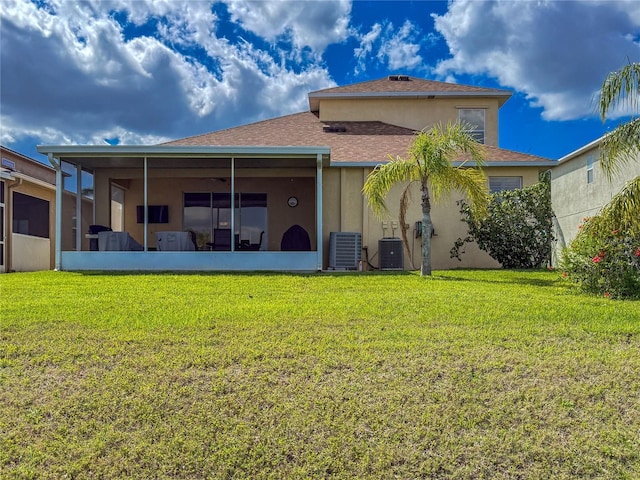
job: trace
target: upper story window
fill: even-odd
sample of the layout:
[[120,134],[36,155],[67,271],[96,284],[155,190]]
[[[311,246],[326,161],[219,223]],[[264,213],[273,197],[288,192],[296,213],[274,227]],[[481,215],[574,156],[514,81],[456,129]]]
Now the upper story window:
[[489,176],[489,187],[490,193],[497,193],[501,191],[508,190],[513,190],[522,188],[522,176]]
[[470,126],[472,136],[480,143],[485,143],[485,109],[459,109],[458,112],[459,122],[462,124],[466,124]]
[[587,184],[591,184],[594,183],[594,158],[593,154],[592,154],[587,157]]

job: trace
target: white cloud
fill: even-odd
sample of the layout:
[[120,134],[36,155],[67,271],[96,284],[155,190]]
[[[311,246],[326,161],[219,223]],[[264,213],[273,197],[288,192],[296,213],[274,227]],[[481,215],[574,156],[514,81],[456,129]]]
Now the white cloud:
[[233,21],[239,22],[244,28],[273,43],[284,36],[290,38],[294,46],[299,50],[308,47],[317,55],[321,55],[329,44],[341,42],[347,38],[351,9],[351,0],[299,1],[267,1],[243,0],[227,0],[226,2]]
[[372,59],[392,71],[425,69],[422,57],[419,53],[421,48],[432,40],[429,36],[425,36],[419,27],[407,19],[404,24],[398,29],[391,22],[375,23],[367,34],[360,34],[355,28],[351,34],[359,41],[359,46],[354,49],[354,56],[357,61],[354,73],[359,74],[365,71]]
[[382,61],[386,59],[390,70],[400,70],[404,68],[413,69],[421,65],[423,60],[419,54],[420,44],[416,43],[420,30],[409,21],[407,20],[399,30],[394,32],[391,24],[389,25],[388,34],[378,53],[378,58]]
[[[53,0],[41,6],[26,0],[5,0],[0,3],[0,28],[2,32],[1,62],[3,71],[1,87],[2,104],[0,137],[3,143],[11,143],[22,137],[37,138],[46,143],[102,143],[104,138],[119,138],[122,143],[154,143],[305,109],[307,92],[335,85],[325,68],[314,64],[298,65],[296,71],[282,63],[279,53],[268,52],[244,43],[232,44],[228,39],[217,37],[217,19],[210,2],[186,2],[139,0],[119,0],[90,3]],[[135,24],[136,36],[126,31],[123,18]],[[316,48],[323,45],[320,39],[305,40]]]
[[509,1],[480,2],[471,0],[453,0],[447,13],[441,16],[434,15],[436,29],[443,35],[449,47],[452,57],[439,63],[435,71],[443,77],[453,74],[487,75],[495,78],[503,85],[525,93],[533,106],[543,108],[543,117],[548,120],[565,120],[594,115],[594,97],[607,73],[620,67],[628,61],[640,61],[640,46],[636,40],[640,32],[640,3],[633,0],[625,1]]
[[[360,42],[360,46],[354,49],[354,56],[357,60],[357,64],[355,72],[357,74],[366,70],[366,65],[368,58],[372,56],[374,42],[378,40],[382,31],[382,27],[380,23],[375,23],[372,28],[371,31],[359,37]],[[354,36],[358,36],[356,31]]]

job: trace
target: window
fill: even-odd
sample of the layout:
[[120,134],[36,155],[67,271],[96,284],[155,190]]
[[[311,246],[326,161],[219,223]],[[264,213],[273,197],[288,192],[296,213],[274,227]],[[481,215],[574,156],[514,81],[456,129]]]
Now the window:
[[[196,233],[198,246],[202,246],[212,241],[214,229],[220,229],[231,228],[231,193],[214,193],[184,193],[184,207],[183,212],[184,224],[182,228],[192,230]],[[262,240],[262,245],[266,245],[267,215],[267,193],[236,193],[235,198],[235,218],[234,222],[236,241],[240,243],[257,244]]]
[[586,162],[587,170],[587,184],[591,184],[594,183],[594,156],[590,154],[587,158]]
[[[64,191],[75,193],[77,192],[77,169],[75,165],[63,161],[61,164],[62,168],[63,178],[62,177]],[[81,177],[81,192],[82,196],[93,200],[94,181],[93,174],[88,171],[82,170]]]
[[124,231],[124,204],[125,190],[115,185],[111,185],[111,227],[113,231]]
[[14,192],[13,197],[13,232],[17,233],[45,238],[49,238],[49,201],[30,196],[22,193]]
[[493,176],[489,176],[489,187],[490,193],[495,193],[506,190],[513,190],[522,188],[522,177],[518,176],[505,176],[501,177]]
[[485,109],[458,109],[459,122],[462,124],[466,124],[470,126],[471,130],[470,132],[475,139],[480,143],[485,143]]

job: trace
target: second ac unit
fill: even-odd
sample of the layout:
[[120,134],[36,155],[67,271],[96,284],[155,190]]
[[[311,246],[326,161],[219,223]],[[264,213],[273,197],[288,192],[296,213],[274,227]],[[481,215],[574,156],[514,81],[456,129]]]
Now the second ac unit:
[[401,238],[383,238],[379,240],[378,248],[379,264],[381,270],[402,270],[404,266],[403,263],[403,244]]

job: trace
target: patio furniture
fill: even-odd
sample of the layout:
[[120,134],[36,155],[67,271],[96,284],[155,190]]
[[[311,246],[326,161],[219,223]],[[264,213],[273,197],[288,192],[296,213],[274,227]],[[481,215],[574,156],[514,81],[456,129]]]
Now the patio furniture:
[[156,232],[156,242],[158,251],[194,251],[195,249],[193,240],[189,232],[175,231]]
[[102,231],[98,233],[98,239],[99,251],[142,251],[143,247],[127,232]]
[[281,242],[281,251],[311,251],[311,245],[309,236],[306,230],[299,225],[295,224],[288,229],[283,235]]
[[98,238],[98,233],[102,231],[113,231],[109,226],[99,225],[90,225],[87,235],[86,233],[84,237],[89,239],[90,251],[99,251]]
[[211,250],[218,251],[231,251],[231,229],[214,229],[213,242],[207,242],[207,246],[211,247]]

